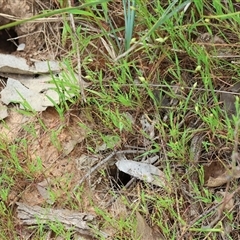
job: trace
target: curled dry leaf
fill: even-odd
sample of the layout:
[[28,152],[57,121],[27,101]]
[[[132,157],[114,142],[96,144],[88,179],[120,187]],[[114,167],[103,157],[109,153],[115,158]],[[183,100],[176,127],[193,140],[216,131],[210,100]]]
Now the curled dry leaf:
[[157,186],[163,187],[165,186],[167,182],[165,174],[160,170],[156,167],[150,164],[141,162],[137,162],[135,161],[122,159],[122,160],[117,161],[116,165],[120,171],[124,172],[130,175],[139,179],[147,182]]
[[137,228],[137,233],[136,231],[137,239],[144,240],[148,239],[149,240],[161,240],[165,238],[161,234],[154,231],[153,228],[150,228],[147,223],[146,221],[139,212],[136,212]]
[[[43,111],[49,106],[53,106],[54,104],[47,98],[45,94],[30,89],[25,86],[20,82],[14,79],[10,78],[8,78],[6,87],[1,91],[1,101],[6,104],[12,103],[12,102],[16,103],[20,103],[20,108],[24,109],[24,106],[26,106],[26,101],[28,102],[30,107],[35,110],[38,111]],[[51,90],[51,92],[50,97],[57,103],[59,102],[59,98],[57,92]]]
[[207,182],[206,185],[208,187],[217,187],[222,185],[228,182],[231,178],[226,172],[216,178],[210,177]]
[[240,178],[240,167],[236,167],[235,169],[231,169],[230,165],[229,168],[223,166],[220,162],[221,161],[214,161],[208,165],[204,166],[204,181],[206,186],[209,187],[218,187],[224,184],[225,184],[233,178],[238,179],[236,178]]
[[8,73],[23,74],[27,75],[42,74],[48,74],[51,68],[51,72],[60,72],[60,67],[58,62],[54,61],[36,61],[33,66],[29,66],[26,59],[8,54],[4,54],[0,53],[0,71],[4,73]]

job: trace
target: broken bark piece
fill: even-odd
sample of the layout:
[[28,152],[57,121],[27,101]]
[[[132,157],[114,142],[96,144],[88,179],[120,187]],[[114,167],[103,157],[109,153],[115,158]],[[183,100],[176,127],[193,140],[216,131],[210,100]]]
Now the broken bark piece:
[[45,74],[50,72],[60,72],[60,67],[58,62],[56,61],[35,61],[32,66],[27,65],[27,60],[23,58],[8,54],[1,54],[0,52],[0,72],[7,73],[24,74],[28,75],[41,74]]
[[[67,229],[73,229],[81,234],[93,236],[96,235],[94,229],[89,227],[89,223],[93,228],[94,224],[95,216],[87,213],[80,213],[76,211],[72,211],[65,209],[59,209],[43,208],[39,206],[30,206],[23,203],[18,202],[17,205],[18,205],[17,210],[17,215],[20,220],[22,224],[30,226],[40,224],[46,224],[46,225],[50,222],[62,223]],[[99,231],[97,232],[107,238],[107,234]]]

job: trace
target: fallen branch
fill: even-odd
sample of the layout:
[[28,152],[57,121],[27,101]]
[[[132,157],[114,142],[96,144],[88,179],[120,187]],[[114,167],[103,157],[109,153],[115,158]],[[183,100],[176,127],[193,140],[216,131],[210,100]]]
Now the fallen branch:
[[[42,224],[46,224],[46,225],[50,222],[62,223],[67,229],[72,229],[81,234],[85,235],[96,236],[96,231],[95,233],[94,228],[89,226],[90,223],[93,227],[94,225],[95,216],[85,213],[80,213],[76,211],[73,211],[65,209],[58,209],[44,208],[37,206],[30,206],[23,203],[18,202],[17,205],[18,205],[17,210],[17,215],[20,220],[22,224],[30,226],[35,225]],[[107,234],[100,231],[97,232],[102,236],[107,237]]]

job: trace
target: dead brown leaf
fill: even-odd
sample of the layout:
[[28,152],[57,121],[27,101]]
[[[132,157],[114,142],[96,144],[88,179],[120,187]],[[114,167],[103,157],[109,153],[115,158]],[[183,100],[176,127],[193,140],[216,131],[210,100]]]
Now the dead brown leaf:
[[225,172],[225,168],[221,162],[216,160],[217,161],[213,161],[209,164],[203,166],[204,172],[204,182],[206,183],[210,177],[215,178],[216,178],[221,175]]
[[210,177],[207,182],[206,185],[208,187],[217,187],[222,185],[226,183],[231,179],[227,173],[225,171],[225,173],[221,175],[216,178]]
[[148,239],[149,240],[161,240],[165,238],[161,235],[162,234],[156,232],[151,228],[150,228],[146,222],[146,221],[139,212],[136,212],[137,226],[137,239],[144,240]]
[[220,161],[214,161],[208,165],[205,165],[204,168],[204,181],[206,186],[209,187],[217,187],[227,183],[229,181],[233,178],[235,179],[240,178],[240,167],[237,167],[233,169],[232,170],[231,166],[223,166]]

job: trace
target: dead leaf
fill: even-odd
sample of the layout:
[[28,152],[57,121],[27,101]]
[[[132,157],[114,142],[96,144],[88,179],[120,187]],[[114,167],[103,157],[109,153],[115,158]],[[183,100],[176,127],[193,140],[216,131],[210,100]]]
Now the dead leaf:
[[59,72],[60,70],[59,63],[55,61],[37,61],[31,66],[28,65],[26,59],[9,54],[4,54],[0,53],[0,72],[6,73],[25,74],[31,74],[29,75],[40,74],[49,73],[49,71],[54,72]]
[[206,186],[209,187],[217,187],[227,183],[229,181],[233,178],[235,179],[240,178],[240,167],[235,167],[235,169],[232,169],[231,166],[223,166],[220,161],[214,161],[208,165],[206,165],[202,168],[204,168],[204,181]]
[[222,185],[226,183],[230,180],[231,180],[231,178],[226,172],[216,178],[210,177],[207,182],[206,185],[208,187],[217,187]]
[[156,167],[150,164],[141,162],[137,162],[135,161],[122,159],[117,161],[116,165],[120,171],[124,172],[141,180],[145,181],[154,185],[162,187],[165,186],[167,181],[166,178],[165,174]]
[[[6,74],[6,77],[8,77],[6,86],[1,92],[1,101],[6,104],[13,103],[20,103],[20,108],[24,108],[27,102],[33,110],[38,111],[44,111],[48,107],[53,106],[60,103],[59,95],[59,91],[56,86],[60,81],[62,86],[64,81],[76,82],[77,76],[73,75],[67,78],[65,75],[66,73],[61,72],[56,76],[49,74],[41,75],[37,77],[27,75],[23,75],[9,74],[11,75]],[[66,100],[72,98],[77,92],[72,91],[69,87],[65,86],[63,91],[65,95]],[[84,83],[84,87],[86,87],[90,84]],[[53,84],[53,77],[55,82]]]
[[161,235],[162,234],[156,232],[151,228],[150,228],[146,222],[146,221],[139,212],[136,212],[137,225],[136,238],[136,239],[143,240],[161,240],[165,238]]
[[216,178],[225,172],[225,168],[221,162],[216,160],[217,161],[213,161],[209,164],[203,166],[204,172],[204,182],[208,182],[206,181],[211,177]]
[[[16,80],[11,78],[8,78],[6,87],[1,91],[1,98],[2,102],[8,105],[8,104],[13,102],[16,103],[20,103],[20,107],[23,109],[26,104],[25,102],[27,102],[33,110],[40,111],[44,111],[48,106],[52,106],[54,105],[50,101],[45,95],[30,89],[24,86],[23,84]],[[59,101],[59,98],[57,93],[55,91],[51,97],[55,102],[56,100],[56,105]]]

